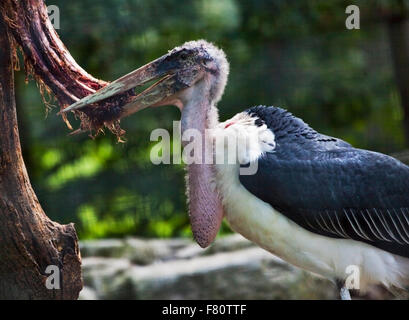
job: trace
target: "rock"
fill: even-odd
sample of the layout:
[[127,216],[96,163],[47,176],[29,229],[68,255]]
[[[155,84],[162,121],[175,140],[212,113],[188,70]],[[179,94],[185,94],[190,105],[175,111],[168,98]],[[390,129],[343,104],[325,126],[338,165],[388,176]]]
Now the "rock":
[[83,279],[85,287],[92,288],[96,293],[97,299],[103,299],[107,296],[105,293],[113,290],[112,288],[117,286],[118,278],[127,270],[131,267],[131,262],[127,259],[103,258],[101,257],[90,257],[82,259],[83,275]]
[[[190,239],[159,239],[152,240],[129,238],[121,240],[114,239],[80,242],[83,258],[83,270],[84,288],[80,295],[80,299],[245,299],[338,299],[338,293],[334,285],[328,281],[292,266],[253,244],[238,234],[218,238],[209,248],[204,250]],[[376,287],[360,299],[394,298],[387,291]],[[408,298],[400,294],[399,298]]]
[[173,259],[182,259],[191,258],[204,255],[210,255],[215,253],[232,251],[250,247],[254,245],[240,235],[234,234],[217,239],[210,247],[204,250],[190,239],[163,239],[148,240],[135,238],[94,240],[82,241],[80,245],[83,258],[84,257],[128,258],[133,264],[142,265],[147,265],[157,261],[165,261]]
[[139,265],[147,265],[152,263],[155,261],[161,261],[173,259],[175,258],[175,254],[178,249],[183,248],[191,244],[191,241],[187,239],[180,239],[158,240],[142,240],[133,238],[125,239],[125,255],[130,259],[132,263]]
[[188,259],[193,258],[198,256],[211,255],[217,253],[233,251],[256,246],[253,243],[246,239],[242,236],[238,234],[234,234],[219,238],[211,245],[208,248],[204,249],[199,246],[195,243],[191,243],[191,244],[182,248],[176,252],[175,257],[177,259]]
[[114,239],[92,240],[84,241],[80,242],[81,253],[83,257],[96,257],[119,258],[126,258],[130,259],[132,263],[140,265],[146,265],[152,263],[156,260],[167,260],[175,258],[175,253],[182,248],[191,245],[192,241],[188,239],[179,239],[149,240],[133,238],[128,238],[124,239]]
[[[123,268],[114,267],[108,268],[109,262],[95,261],[84,264],[89,268],[84,268],[84,278],[86,285],[95,288],[95,284],[99,285],[98,292],[100,297],[106,299],[317,299],[332,299],[336,297],[336,291],[334,287],[329,281],[318,278],[291,266],[260,248],[245,249],[193,258],[188,260],[184,259],[158,262],[148,266],[131,266]],[[92,272],[86,276],[91,265],[99,266],[100,272]],[[117,269],[115,277],[111,277],[113,269]]]
[[205,250],[204,254],[207,255],[223,252],[228,252],[232,251],[239,250],[251,247],[255,247],[255,244],[251,242],[239,234],[235,234],[231,235],[220,238],[212,244],[209,248]]
[[96,291],[90,288],[91,287],[84,286],[79,296],[79,300],[96,300],[98,299]]
[[175,253],[175,259],[191,259],[200,256],[204,255],[205,253],[208,249],[205,249],[205,250],[198,245],[196,244],[191,244],[187,246],[183,248],[182,248]]
[[119,239],[104,239],[102,240],[91,240],[81,241],[80,244],[81,255],[84,257],[96,256],[99,257],[120,257],[124,254],[125,250],[124,241]]

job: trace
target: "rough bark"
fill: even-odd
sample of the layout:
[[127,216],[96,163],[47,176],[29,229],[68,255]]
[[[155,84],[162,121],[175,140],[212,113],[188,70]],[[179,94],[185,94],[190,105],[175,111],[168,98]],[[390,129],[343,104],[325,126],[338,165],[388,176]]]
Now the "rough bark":
[[[76,299],[82,287],[81,270],[81,261],[76,233],[72,224],[60,225],[52,221],[45,215],[31,186],[22,157],[18,131],[14,90],[14,70],[20,69],[16,50],[20,48],[24,58],[24,65],[27,77],[32,76],[37,81],[45,103],[50,102],[44,98],[47,94],[56,98],[62,109],[85,96],[105,86],[106,82],[96,79],[83,70],[74,60],[56,33],[48,17],[47,8],[42,0],[0,0],[0,299]],[[125,133],[120,128],[116,110],[121,110],[116,107],[128,101],[136,94],[131,90],[74,113],[81,119],[81,127],[78,131],[99,131],[104,125],[120,138]],[[49,289],[46,285],[47,279],[50,275],[47,271],[47,266],[58,266],[60,275],[60,288]],[[64,121],[71,127],[64,114]]]
[[[38,84],[43,95],[52,94],[58,101],[61,109],[90,94],[105,86],[107,82],[94,78],[77,64],[58,36],[48,17],[47,8],[42,0],[0,0],[0,11],[12,34],[15,46],[20,47],[24,55],[24,63],[27,75],[33,75]],[[128,91],[73,113],[81,119],[81,127],[77,132],[89,131],[98,133],[105,126],[119,138],[125,133],[119,126],[119,106],[127,103],[135,95],[132,89]],[[71,130],[71,125],[62,113],[63,119]]]
[[[42,89],[54,94],[63,107],[105,85],[105,82],[94,79],[78,66],[65,48],[52,27],[46,13],[46,8],[42,0],[29,0],[23,1],[3,0],[0,4],[1,13],[0,20],[0,299],[77,299],[82,286],[81,271],[81,260],[76,232],[73,225],[60,225],[52,221],[45,215],[31,186],[22,156],[18,130],[14,89],[14,70],[17,66],[16,49],[17,44],[23,49],[26,71],[34,76]],[[46,284],[50,274],[46,271],[48,266],[58,266],[59,282],[56,288],[47,288]],[[52,276],[57,276],[53,271]]]
[[[60,225],[52,221],[45,215],[33,190],[23,161],[18,131],[14,90],[15,43],[8,25],[0,15],[0,299],[76,299],[82,287],[81,270],[81,261],[76,233],[73,225]],[[45,271],[49,265],[58,266],[60,280],[58,289],[49,289],[46,285],[47,278],[51,275]],[[49,78],[45,75],[38,78],[46,83],[50,83]]]

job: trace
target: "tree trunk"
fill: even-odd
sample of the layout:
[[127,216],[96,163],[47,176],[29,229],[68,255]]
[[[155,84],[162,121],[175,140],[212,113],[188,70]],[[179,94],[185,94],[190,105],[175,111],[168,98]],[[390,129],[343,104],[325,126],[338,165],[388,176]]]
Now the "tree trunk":
[[[22,157],[17,124],[13,73],[18,64],[16,50],[19,46],[24,57],[24,65],[27,75],[33,75],[43,95],[52,94],[63,108],[105,86],[106,82],[93,77],[80,67],[75,61],[59,38],[48,17],[47,10],[43,0],[0,0],[0,299],[77,299],[82,286],[81,273],[81,261],[75,229],[72,224],[63,226],[51,221],[44,213],[31,186]],[[120,128],[115,106],[119,103],[130,101],[135,94],[133,90],[123,93],[75,113],[81,120],[81,128],[76,131],[99,130],[105,126],[120,138],[125,132]],[[71,129],[68,121],[63,114],[64,120]]]
[[[62,109],[105,86],[107,82],[94,78],[77,64],[58,36],[49,19],[47,12],[47,8],[42,0],[0,0],[0,12],[8,26],[14,41],[21,49],[23,53],[26,72],[32,74],[38,83],[42,94],[51,93],[56,97]],[[132,100],[135,95],[134,89],[132,89],[101,102],[74,112],[81,121],[81,128],[75,132],[94,131],[98,132],[105,126],[119,138],[126,132],[119,127],[119,113],[121,109],[117,105],[123,105]],[[67,125],[71,128],[65,114],[61,114]]]
[[[81,271],[81,261],[76,233],[72,224],[66,225],[60,225],[52,221],[45,215],[31,186],[22,157],[18,131],[14,93],[13,57],[14,51],[11,44],[11,35],[2,17],[0,15],[0,299],[77,299],[82,286]],[[47,270],[47,266],[56,266],[58,275],[53,268]],[[51,282],[49,277],[53,277]]]
[[409,20],[405,19],[405,17],[394,17],[389,19],[388,24],[388,30],[393,63],[394,67],[394,71],[398,89],[399,90],[401,103],[403,110],[403,125],[406,144],[409,147]]

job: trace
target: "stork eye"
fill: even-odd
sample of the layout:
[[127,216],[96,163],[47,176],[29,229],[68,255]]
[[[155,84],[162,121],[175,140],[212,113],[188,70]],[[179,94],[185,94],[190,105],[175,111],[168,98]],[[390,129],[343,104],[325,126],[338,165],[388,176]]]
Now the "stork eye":
[[207,68],[210,68],[211,66],[211,60],[204,59],[202,62],[203,66]]

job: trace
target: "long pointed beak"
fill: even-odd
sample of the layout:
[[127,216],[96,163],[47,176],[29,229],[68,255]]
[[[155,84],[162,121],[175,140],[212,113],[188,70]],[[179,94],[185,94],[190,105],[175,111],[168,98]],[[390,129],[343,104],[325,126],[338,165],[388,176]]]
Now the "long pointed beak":
[[123,106],[121,111],[120,118],[122,118],[130,115],[148,107],[157,105],[164,100],[169,97],[181,90],[189,86],[179,81],[176,74],[171,74],[167,75],[139,94],[130,102]]
[[164,63],[165,55],[114,81],[105,87],[92,94],[87,96],[62,110],[61,113],[65,113],[71,111],[78,110],[91,104],[96,103],[127,91],[155,80],[160,80],[136,96],[129,102],[123,106],[119,117],[122,118],[159,102],[174,94],[178,91],[188,86],[179,80],[176,75],[177,67],[171,64]]

